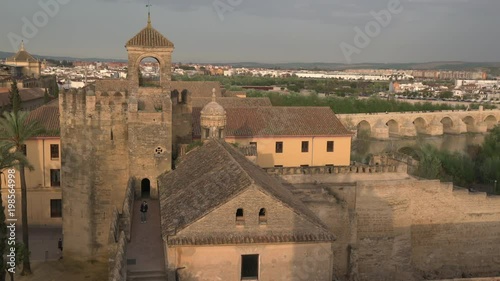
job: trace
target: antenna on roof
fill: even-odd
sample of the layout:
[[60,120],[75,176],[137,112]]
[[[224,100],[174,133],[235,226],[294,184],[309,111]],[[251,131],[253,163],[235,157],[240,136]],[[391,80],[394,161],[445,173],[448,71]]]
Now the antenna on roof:
[[150,0],[148,0],[148,4],[146,6],[148,9],[148,28],[151,28],[152,27],[151,22],[151,18],[150,13],[151,7],[152,5],[150,4]]

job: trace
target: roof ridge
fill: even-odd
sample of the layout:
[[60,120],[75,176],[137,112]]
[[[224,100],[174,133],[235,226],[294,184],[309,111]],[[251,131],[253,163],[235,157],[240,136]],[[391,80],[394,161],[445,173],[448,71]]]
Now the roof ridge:
[[251,184],[254,184],[255,186],[255,181],[241,165],[227,149],[224,149],[224,145],[228,146],[231,148],[229,149],[234,149],[237,153],[241,153],[240,152],[236,150],[237,149],[233,147],[227,143],[220,140],[215,140],[215,142],[223,148],[225,154],[226,153],[228,155],[231,160],[232,161],[237,164],[237,165],[244,173],[247,178],[250,179]]
[[[262,184],[257,184],[253,178],[249,175],[247,170],[243,167],[241,165],[228,150],[224,149],[226,154],[227,152],[231,159],[236,162],[239,168],[244,171],[245,175],[249,178],[252,184],[257,187],[257,189],[278,201],[281,202],[294,213],[304,218],[314,224],[320,227],[325,231],[330,232],[327,226],[314,214],[312,212],[303,202],[296,198],[292,195],[291,200],[297,201],[296,203],[300,204],[304,207],[311,212],[311,214],[307,214],[295,208],[287,202],[277,196],[267,188],[263,186],[267,183],[263,182]],[[258,166],[254,163],[250,161],[249,165],[252,165],[259,169],[261,172],[267,175],[262,169],[262,168]],[[286,192],[290,192],[282,183],[278,181],[280,188],[283,188]],[[237,153],[241,153],[234,148],[235,147],[230,147]],[[272,181],[277,179],[273,178],[269,175]],[[249,161],[244,155],[240,155],[246,158],[245,160]],[[314,219],[309,216],[313,215]]]

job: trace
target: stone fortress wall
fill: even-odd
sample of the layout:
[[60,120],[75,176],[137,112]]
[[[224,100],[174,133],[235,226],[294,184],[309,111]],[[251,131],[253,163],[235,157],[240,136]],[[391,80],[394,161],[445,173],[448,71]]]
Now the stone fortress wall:
[[337,239],[334,243],[334,273],[339,280],[433,280],[449,278],[500,276],[500,196],[488,196],[484,193],[472,193],[465,189],[454,188],[451,183],[443,183],[433,180],[417,180],[403,173],[396,173],[372,175],[365,174],[350,174],[351,183],[338,180],[339,174],[279,175],[283,182],[331,228]]

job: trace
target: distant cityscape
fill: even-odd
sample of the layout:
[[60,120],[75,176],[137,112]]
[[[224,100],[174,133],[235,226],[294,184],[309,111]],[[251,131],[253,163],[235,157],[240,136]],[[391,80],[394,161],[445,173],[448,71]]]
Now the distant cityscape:
[[[500,78],[489,75],[484,71],[417,70],[387,69],[347,69],[340,71],[259,68],[237,67],[230,65],[198,64],[191,64],[173,63],[171,70],[174,77],[192,77],[196,76],[253,77],[286,78],[293,77],[307,79],[331,79],[343,81],[362,82],[387,82],[387,92],[381,93],[376,92],[363,93],[368,95],[377,94],[382,97],[386,97],[391,94],[396,98],[435,100],[439,99],[446,100],[476,102],[500,103]],[[39,88],[39,99],[43,93],[43,87],[33,82],[33,78],[46,77],[55,77],[60,89],[82,88],[103,79],[127,79],[127,62],[106,62],[70,61],[58,62],[37,59],[24,50],[21,58],[11,57],[0,61],[0,93],[8,91],[11,75],[21,77],[25,88]],[[155,80],[159,79],[159,64],[152,60],[144,60],[140,64],[142,79]],[[277,87],[252,87],[248,85],[247,89],[251,89],[269,91],[292,92],[285,88]],[[327,92],[317,92],[321,96],[327,96],[331,94]],[[433,83],[439,81],[451,81],[451,83]],[[28,73],[22,71],[23,67],[29,69]],[[305,94],[311,91],[300,91]]]

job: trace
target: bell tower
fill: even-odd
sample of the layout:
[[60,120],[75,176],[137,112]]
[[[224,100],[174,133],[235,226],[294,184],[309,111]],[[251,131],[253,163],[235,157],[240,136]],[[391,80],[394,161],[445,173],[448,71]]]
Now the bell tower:
[[171,57],[175,45],[155,29],[152,26],[150,13],[148,13],[148,19],[147,26],[125,44],[128,54],[128,69],[129,91],[136,92],[140,85],[140,64],[143,59],[148,58],[153,58],[159,63],[160,69],[160,87],[168,92],[170,91],[171,71]]
[[[136,189],[136,195],[158,197],[157,176],[171,169],[172,159],[172,102],[170,98],[171,68],[171,58],[174,48],[174,44],[152,27],[150,12],[148,18],[147,26],[125,44],[128,54],[128,91],[129,95],[128,110],[128,137],[129,165],[130,177],[135,178],[137,183],[147,183],[151,184],[137,184]],[[151,58],[157,61],[159,65],[159,80],[151,84],[142,84],[141,63],[145,58]]]

